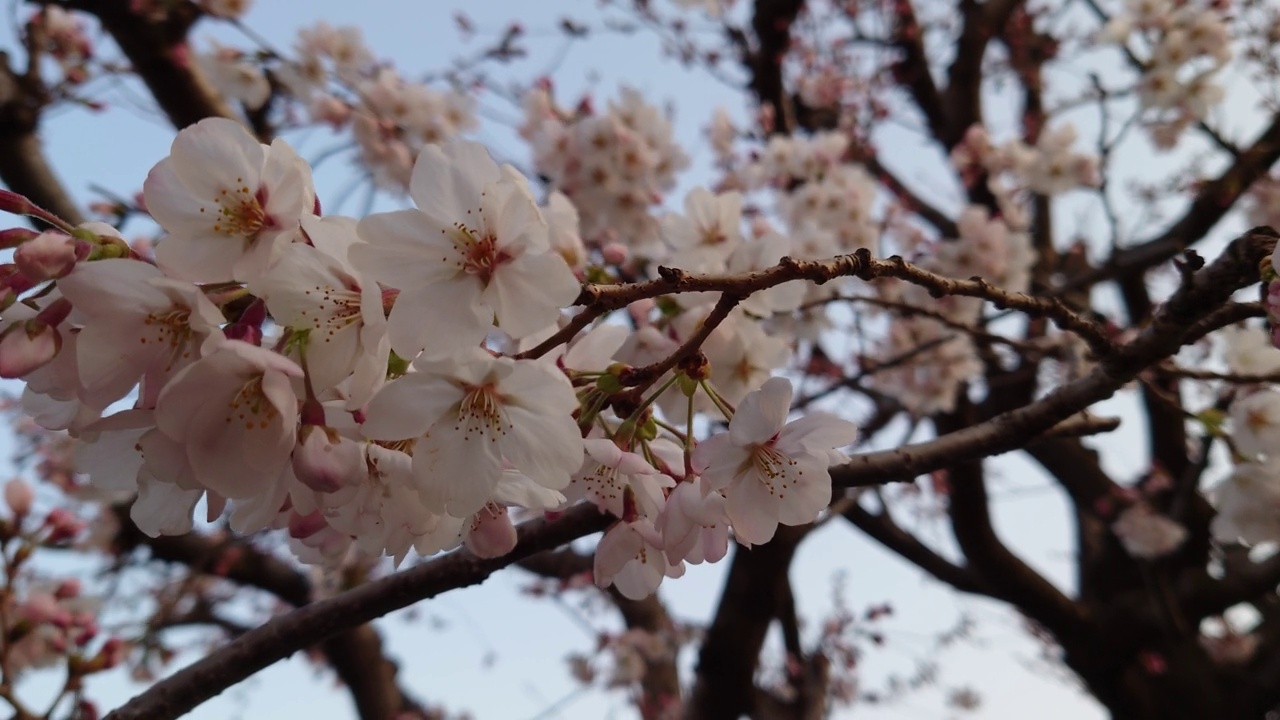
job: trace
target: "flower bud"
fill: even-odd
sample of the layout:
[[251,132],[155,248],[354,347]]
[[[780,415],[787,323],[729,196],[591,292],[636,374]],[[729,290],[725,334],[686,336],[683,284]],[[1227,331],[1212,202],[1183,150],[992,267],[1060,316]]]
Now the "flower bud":
[[611,242],[605,244],[601,249],[602,257],[605,262],[609,264],[618,265],[627,261],[629,255],[628,248],[620,242]]
[[14,262],[25,276],[36,281],[50,280],[62,277],[71,272],[79,258],[76,240],[70,236],[56,231],[48,231],[42,233],[17,248],[14,254]]
[[15,478],[7,483],[4,490],[4,500],[16,517],[24,517],[30,513],[34,499],[34,492],[29,484],[19,478]]
[[295,475],[306,486],[319,492],[332,493],[355,481],[366,473],[366,468],[363,443],[340,437],[332,429],[317,425],[303,425],[299,435],[299,441],[292,454],[292,464]]
[[26,228],[12,228],[6,230],[0,231],[0,248],[9,249],[16,248],[30,241],[39,235],[39,232]]
[[476,514],[464,542],[467,549],[479,558],[492,558],[506,555],[515,548],[517,541],[516,531],[506,508],[489,503]]
[[0,377],[9,379],[20,378],[50,362],[57,354],[61,346],[61,337],[56,328],[37,320],[32,320],[12,326],[0,337]]
[[296,512],[291,513],[288,526],[290,536],[299,539],[305,539],[328,527],[327,521],[318,510],[308,515],[301,515]]

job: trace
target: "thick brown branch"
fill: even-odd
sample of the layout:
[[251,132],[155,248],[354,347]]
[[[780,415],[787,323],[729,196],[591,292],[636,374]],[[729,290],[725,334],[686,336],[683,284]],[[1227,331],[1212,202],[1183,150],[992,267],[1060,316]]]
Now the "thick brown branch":
[[195,3],[172,3],[162,19],[154,19],[144,10],[139,10],[131,0],[64,0],[58,3],[94,15],[118,45],[174,127],[180,129],[209,117],[237,118],[233,110],[202,74],[193,60],[187,41],[188,30],[200,15]]
[[764,270],[730,275],[696,274],[673,268],[658,267],[659,278],[641,283],[584,285],[575,304],[588,306],[566,326],[541,344],[516,356],[520,358],[538,357],[573,338],[595,319],[636,301],[664,295],[703,291],[720,292],[740,298],[789,281],[808,280],[821,284],[838,277],[855,277],[867,281],[884,278],[896,278],[924,288],[937,297],[952,295],[975,297],[990,301],[999,309],[1012,309],[1037,317],[1047,317],[1064,330],[1075,333],[1084,339],[1097,356],[1110,354],[1114,346],[1104,330],[1097,322],[1078,313],[1057,298],[1035,296],[1003,290],[979,278],[964,280],[946,277],[920,268],[897,256],[882,260],[873,258],[865,248],[854,253],[820,261],[799,261],[784,256],[777,265]]
[[909,479],[957,462],[1015,450],[1067,418],[1108,397],[1147,368],[1176,353],[1181,346],[1198,338],[1206,328],[1205,318],[1220,320],[1240,314],[1227,303],[1236,290],[1258,281],[1258,264],[1275,247],[1276,233],[1268,228],[1257,228],[1237,238],[1214,264],[1185,278],[1184,283],[1138,337],[1101,360],[1096,368],[1085,377],[1059,387],[1034,403],[999,414],[989,420],[926,442],[854,456],[850,463],[832,470],[833,481],[840,486],[864,486]]
[[811,526],[780,526],[772,542],[748,550],[738,547],[735,551],[728,577],[713,622],[707,631],[699,657],[695,686],[686,710],[686,720],[737,720],[744,714],[751,714],[755,687],[755,671],[768,627],[779,612],[779,587],[784,582],[796,549]]
[[525,523],[519,529],[520,542],[512,553],[497,559],[480,559],[460,550],[327,599],[312,603],[264,624],[160,682],[107,716],[110,720],[169,720],[177,717],[277,661],[345,629],[359,625],[442,592],[482,582],[495,571],[535,553],[555,547],[604,528],[609,520],[590,505],[573,509],[556,521],[538,520]]
[[85,221],[79,209],[45,157],[38,136],[40,114],[48,99],[46,90],[37,75],[16,73],[10,65],[8,55],[0,52],[0,179],[8,189],[25,196],[34,203],[73,225]]
[[[306,576],[294,567],[240,540],[219,541],[197,534],[151,538],[140,532],[128,517],[127,507],[117,506],[115,510],[121,525],[115,542],[124,551],[143,545],[148,548],[153,559],[185,565],[194,572],[215,574],[240,585],[262,589],[296,608],[311,603],[311,585]],[[339,679],[349,688],[360,718],[378,720],[418,706],[417,702],[397,684],[395,665],[383,655],[381,638],[371,624],[347,629],[321,642],[320,646]]]
[[969,569],[952,563],[925,545],[911,533],[903,529],[888,515],[887,509],[875,514],[853,502],[841,513],[849,522],[888,549],[916,566],[936,579],[962,592],[990,595],[989,589],[984,581]]
[[[1062,592],[1029,566],[1003,543],[996,533],[991,519],[983,465],[981,459],[953,464],[949,470],[948,514],[954,536],[969,565],[983,580],[995,596],[1013,604],[1022,612],[1051,630],[1059,637],[1078,631],[1084,624],[1085,612]],[[974,406],[962,397],[955,412],[935,419],[940,432],[971,424],[976,415]]]
[[659,718],[672,717],[673,710],[681,705],[681,689],[678,668],[676,663],[678,644],[675,625],[665,607],[656,594],[641,600],[630,600],[611,588],[609,594],[629,629],[643,630],[664,640],[663,646],[670,649],[670,654],[644,655],[645,672],[641,682],[642,695],[640,705],[642,718]]
[[1233,208],[1240,197],[1280,159],[1280,115],[1277,115],[1263,132],[1222,175],[1201,185],[1190,205],[1180,219],[1159,236],[1136,246],[1117,251],[1107,264],[1091,275],[1071,284],[1080,286],[1088,286],[1104,278],[1124,276],[1142,271],[1173,258],[1180,252],[1202,238],[1228,212]]
[[774,119],[773,131],[788,134],[796,129],[795,110],[785,90],[783,78],[783,63],[791,42],[790,31],[792,25],[804,6],[804,0],[755,0],[751,23],[756,42],[754,48],[744,50],[740,60],[750,75],[749,88],[763,106],[771,111]]

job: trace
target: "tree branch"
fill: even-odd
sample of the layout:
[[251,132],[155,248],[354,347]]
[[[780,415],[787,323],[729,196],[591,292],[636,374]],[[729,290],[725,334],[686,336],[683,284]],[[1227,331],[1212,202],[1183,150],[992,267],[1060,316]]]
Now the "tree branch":
[[797,547],[812,526],[780,526],[776,535],[769,543],[748,549],[736,547],[729,574],[713,622],[707,631],[699,656],[696,682],[686,710],[686,720],[737,720],[744,714],[752,715],[755,684],[755,671],[768,628],[780,610],[779,586],[784,583]]
[[162,19],[154,19],[148,13],[136,10],[131,0],[51,0],[51,3],[86,12],[96,17],[129,60],[135,73],[142,79],[166,116],[175,128],[181,129],[209,117],[239,119],[232,109],[202,74],[193,60],[187,40],[187,32],[200,16],[200,10],[193,2],[170,3]]
[[[113,506],[120,528],[115,543],[124,552],[139,546],[147,546],[153,559],[184,565],[193,572],[213,575],[241,585],[261,589],[295,607],[303,607],[311,602],[312,591],[310,581],[301,571],[241,540],[231,539],[222,542],[197,534],[151,538],[140,532],[130,519],[127,506]],[[371,625],[363,625],[347,629],[319,643],[330,665],[351,694],[360,718],[371,720],[393,717],[399,712],[420,706],[397,682],[395,664],[383,656],[381,638]]]
[[542,550],[550,549],[604,528],[609,520],[590,505],[576,507],[554,521],[538,519],[519,526],[519,543],[513,552],[498,559],[477,559],[462,549],[422,563],[417,566],[309,605],[270,621],[159,682],[107,716],[108,720],[171,720],[279,660],[318,641],[353,626],[369,622],[388,613],[449,590],[477,584],[494,572]]

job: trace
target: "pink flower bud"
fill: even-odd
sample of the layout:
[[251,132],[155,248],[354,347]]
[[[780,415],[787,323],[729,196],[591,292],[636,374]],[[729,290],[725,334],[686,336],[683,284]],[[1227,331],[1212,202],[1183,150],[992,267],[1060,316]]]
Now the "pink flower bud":
[[53,596],[46,593],[35,593],[30,596],[19,606],[18,611],[19,618],[34,624],[50,624],[60,626],[70,626],[71,616],[57,601]]
[[34,320],[12,326],[0,338],[0,377],[9,379],[20,378],[50,362],[57,354],[61,346],[61,337],[56,328],[39,321]]
[[48,541],[53,544],[67,541],[72,539],[84,529],[84,523],[69,511],[63,508],[55,508],[46,519],[46,524],[52,529]]
[[288,526],[290,536],[299,539],[305,539],[329,527],[324,517],[318,510],[308,515],[301,515],[295,512],[291,514]]
[[623,244],[616,242],[611,242],[604,245],[601,249],[602,256],[605,262],[611,264],[620,264],[625,263],[629,255],[628,248]]
[[490,503],[480,510],[474,517],[469,531],[464,542],[467,549],[479,558],[492,558],[506,555],[515,548],[517,541],[516,531],[510,519],[507,509]]
[[14,262],[25,276],[36,281],[50,280],[65,276],[74,268],[77,261],[77,243],[71,236],[55,231],[46,231],[18,247],[14,255]]
[[40,234],[33,230],[25,228],[12,228],[6,230],[0,231],[0,247],[5,249],[16,248],[32,240]]
[[81,592],[81,584],[78,579],[70,578],[62,581],[55,590],[55,596],[59,599],[68,599],[78,597]]
[[315,491],[330,493],[354,482],[367,473],[363,444],[337,435],[332,429],[316,425],[304,425],[301,430],[298,444],[292,453],[292,464],[295,475],[304,484]]
[[651,324],[649,317],[650,314],[656,306],[656,302],[651,298],[647,298],[630,303],[627,307],[627,312],[638,327],[644,327]]
[[4,490],[4,500],[16,517],[23,517],[30,513],[34,499],[34,492],[30,485],[21,479],[15,478],[7,483]]

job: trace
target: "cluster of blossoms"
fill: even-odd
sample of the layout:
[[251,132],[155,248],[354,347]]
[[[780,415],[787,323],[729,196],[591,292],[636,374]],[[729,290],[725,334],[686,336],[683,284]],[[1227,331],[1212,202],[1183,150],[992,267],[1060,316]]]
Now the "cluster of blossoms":
[[[984,178],[1005,214],[1013,213],[1015,190],[1022,188],[1039,195],[1055,196],[1080,187],[1096,187],[1101,181],[1097,156],[1075,151],[1077,133],[1070,123],[1041,132],[1034,148],[1017,138],[996,146],[982,125],[973,125],[951,153],[951,160],[963,181],[970,186]],[[1014,182],[1008,183],[1010,175]]]
[[[890,308],[916,308],[920,311],[889,317],[885,333],[879,337],[877,359],[883,366],[868,379],[875,388],[892,393],[915,417],[952,410],[961,384],[981,375],[984,367],[971,336],[955,328],[978,325],[982,318],[985,303],[977,298],[953,296],[936,299],[920,286],[897,282],[880,282],[877,287],[879,299],[888,303]],[[1027,231],[1014,217],[992,217],[984,207],[974,205],[964,209],[956,223],[958,237],[931,241],[909,225],[898,234],[899,242],[919,266],[949,277],[982,277],[1007,290],[1025,293],[1029,287],[1029,272],[1035,257]]]
[[[1280,541],[1280,457],[1273,451],[1280,438],[1280,393],[1270,386],[1252,386],[1237,395],[1229,410],[1231,438],[1237,464],[1228,478],[1213,490],[1213,501],[1218,511],[1211,526],[1214,535],[1225,542],[1266,543]],[[1227,341],[1225,359],[1229,371],[1235,374],[1264,377],[1280,373],[1280,352],[1263,331],[1257,329],[1243,330],[1229,329],[1224,336]]]
[[[99,623],[101,598],[85,593],[77,580],[56,578],[38,569],[32,559],[36,547],[69,547],[84,528],[66,508],[38,509],[32,486],[15,477],[3,486],[3,501],[9,512],[0,520],[0,553],[3,557],[3,571],[0,575],[3,597],[0,601],[0,615],[6,640],[0,654],[7,672],[20,675],[31,670],[55,667],[66,668],[68,686],[83,682],[85,676],[114,668],[122,662],[127,648],[122,639],[103,631]],[[93,706],[86,701],[81,709],[91,710]]]
[[[425,84],[404,79],[392,66],[378,61],[364,43],[358,28],[334,27],[323,22],[300,30],[293,57],[272,67],[280,90],[300,104],[308,122],[350,132],[357,144],[358,160],[379,187],[403,192],[409,184],[415,157],[426,145],[445,142],[477,126],[473,98],[457,89],[439,90]],[[249,110],[259,110],[274,92],[259,54],[250,54],[212,42],[210,51],[197,56],[203,72],[222,95],[240,102]]]
[[[949,277],[983,277],[1003,288],[1021,293],[1028,289],[1030,269],[1035,258],[1029,239],[1025,191],[1051,195],[1098,183],[1096,157],[1074,151],[1075,135],[1070,126],[1044,133],[1034,148],[1016,140],[994,147],[981,127],[972,129],[952,157],[967,182],[985,181],[997,198],[999,216],[978,205],[964,209],[956,223],[958,237],[930,239],[883,202],[874,179],[861,164],[850,161],[850,135],[840,132],[822,132],[809,137],[774,135],[763,149],[742,159],[734,157],[736,130],[726,117],[718,115],[708,131],[725,177],[722,186],[746,191],[772,190],[776,198],[775,215],[786,225],[790,255],[799,258],[826,257],[863,248],[879,253],[880,238],[888,233],[897,238],[897,250],[925,268]],[[900,399],[911,412],[921,415],[950,408],[961,384],[982,373],[982,364],[970,337],[955,328],[979,322],[984,306],[980,299],[955,297],[935,299],[919,286],[893,282],[876,283],[873,304],[887,305],[895,311],[864,361],[877,366],[869,382]],[[814,308],[846,289],[839,282],[820,287],[808,285],[797,307]],[[818,311],[788,328],[800,337],[815,338],[825,325],[826,315]],[[714,212],[686,209],[686,216],[715,218]],[[688,255],[679,255],[670,262],[683,268]],[[735,237],[707,229],[703,237]],[[902,307],[919,308],[928,312],[900,314]],[[767,230],[768,224],[758,219],[755,227]],[[709,272],[720,268],[696,266]]]
[[[525,121],[519,132],[532,146],[535,170],[571,201],[580,214],[582,236],[596,246],[616,239],[638,248],[658,242],[659,230],[650,212],[674,186],[676,173],[688,166],[689,158],[673,140],[673,129],[668,118],[633,89],[624,88],[619,99],[609,103],[605,112],[597,112],[587,100],[572,111],[557,107],[548,86],[532,90],[524,100]],[[622,228],[626,237],[617,237]]]
[[27,36],[38,40],[40,50],[56,61],[65,81],[74,85],[85,81],[89,75],[87,65],[94,55],[93,44],[83,22],[78,18],[57,5],[45,5],[29,19],[26,31]]
[[1229,29],[1224,21],[1224,3],[1176,2],[1172,0],[1128,0],[1125,12],[1112,19],[1103,29],[1100,36],[1103,41],[1119,44],[1131,52],[1134,43],[1146,51],[1138,90],[1141,108],[1152,115],[1149,126],[1159,147],[1171,147],[1187,127],[1206,118],[1210,109],[1222,101],[1225,93],[1214,77],[1230,60],[1232,55]]
[[[554,334],[580,291],[579,279],[552,240],[553,230],[523,177],[472,142],[425,146],[408,183],[415,208],[354,219],[320,215],[308,167],[283,140],[262,146],[234,121],[212,118],[182,131],[144,184],[145,206],[166,233],[150,263],[101,223],[44,232],[11,231],[6,239],[18,248],[7,275],[0,374],[26,379],[23,405],[44,428],[65,430],[78,440],[77,463],[97,488],[136,495],[131,517],[149,535],[190,532],[197,503],[212,520],[229,508],[231,528],[239,533],[286,527],[296,554],[309,563],[337,563],[351,552],[402,559],[411,548],[424,556],[462,544],[481,557],[505,554],[516,544],[510,508],[553,512],[583,499],[618,518],[599,543],[594,578],[632,598],[645,596],[689,562],[716,561],[725,554],[730,531],[740,544],[766,543],[780,524],[811,523],[832,499],[828,469],[855,438],[851,423],[817,411],[788,423],[792,384],[769,374],[788,359],[788,343],[766,338],[752,314],[796,307],[798,292],[769,293],[725,321],[702,347],[706,362],[684,363],[651,384],[628,381],[645,365],[672,353],[709,312],[705,299],[679,297],[686,309],[666,313],[653,301],[630,309],[637,331],[604,320],[556,355],[511,354]],[[663,221],[670,251],[697,265],[703,255],[747,267],[768,266],[786,252],[731,237],[739,220],[734,197],[691,196],[691,215]],[[693,436],[693,414],[707,409],[728,422],[728,430],[698,442]],[[707,234],[705,205],[715,208],[716,237]],[[131,397],[134,407],[103,416],[109,406]],[[10,208],[38,213],[10,195]]]

